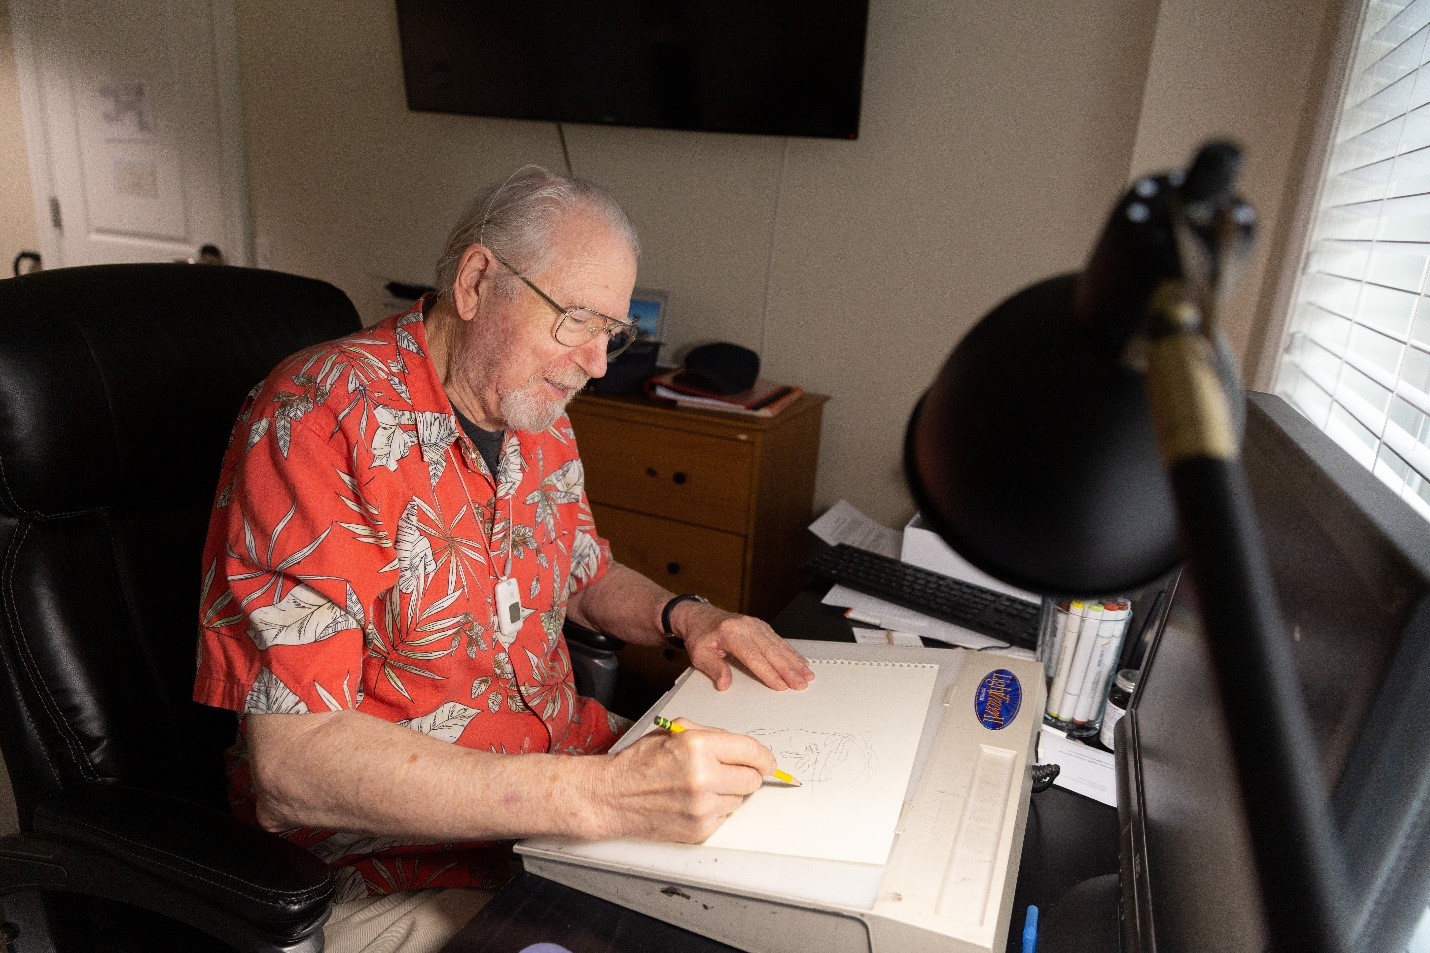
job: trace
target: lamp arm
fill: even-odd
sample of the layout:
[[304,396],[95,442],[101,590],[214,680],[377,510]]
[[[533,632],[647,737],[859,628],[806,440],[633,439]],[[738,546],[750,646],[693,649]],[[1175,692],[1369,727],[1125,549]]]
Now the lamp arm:
[[1289,952],[1341,953],[1346,947],[1342,917],[1338,913],[1345,863],[1330,818],[1324,783],[1287,641],[1287,631],[1251,504],[1228,395],[1215,371],[1212,346],[1197,308],[1187,301],[1178,283],[1170,283],[1153,299],[1145,379],[1150,409],[1177,510],[1184,558],[1200,597],[1200,610],[1242,791],[1273,950]]

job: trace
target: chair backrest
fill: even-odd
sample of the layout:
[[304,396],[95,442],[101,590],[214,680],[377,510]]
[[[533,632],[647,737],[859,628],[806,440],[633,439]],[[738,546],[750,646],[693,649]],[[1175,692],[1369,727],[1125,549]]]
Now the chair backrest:
[[242,399],[281,359],[307,345],[341,336],[361,326],[354,308],[342,291],[323,282],[273,272],[215,266],[145,264],[74,267],[0,281],[0,743],[12,778],[21,827],[28,830],[35,802],[78,784],[112,779],[224,808],[222,753],[233,737],[234,717],[192,703],[203,543],[222,455]]

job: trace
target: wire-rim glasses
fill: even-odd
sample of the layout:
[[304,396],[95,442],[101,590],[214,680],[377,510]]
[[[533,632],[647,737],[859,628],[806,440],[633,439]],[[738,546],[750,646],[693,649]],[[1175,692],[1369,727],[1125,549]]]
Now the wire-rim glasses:
[[620,320],[591,308],[581,306],[568,308],[562,306],[493,250],[493,257],[510,271],[557,313],[558,317],[553,329],[553,338],[566,347],[581,347],[603,333],[607,334],[606,357],[611,360],[626,350],[635,339],[637,325],[633,322]]

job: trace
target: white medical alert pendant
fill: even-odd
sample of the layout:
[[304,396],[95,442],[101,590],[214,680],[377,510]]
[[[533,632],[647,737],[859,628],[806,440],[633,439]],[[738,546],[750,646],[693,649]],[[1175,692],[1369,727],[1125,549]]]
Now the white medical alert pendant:
[[504,635],[515,636],[520,629],[523,617],[519,587],[514,578],[507,577],[500,580],[495,588],[495,593],[499,628]]

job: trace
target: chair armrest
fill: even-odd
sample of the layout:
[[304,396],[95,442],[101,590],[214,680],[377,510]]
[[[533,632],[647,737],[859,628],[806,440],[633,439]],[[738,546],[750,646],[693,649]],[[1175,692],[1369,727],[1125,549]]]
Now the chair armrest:
[[569,649],[577,691],[582,695],[595,699],[609,708],[615,700],[618,662],[616,653],[626,644],[618,638],[596,632],[567,619],[562,629]]
[[335,886],[327,867],[308,851],[231,817],[167,795],[114,784],[95,784],[36,807],[32,832],[0,840],[0,894],[30,889],[72,891],[143,907],[188,924],[248,951],[321,949],[321,927],[327,918]]
[[625,646],[625,642],[617,637],[597,632],[568,619],[563,624],[563,633],[569,646],[577,647],[590,653],[615,653]]

